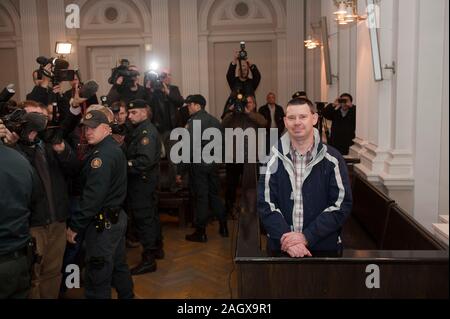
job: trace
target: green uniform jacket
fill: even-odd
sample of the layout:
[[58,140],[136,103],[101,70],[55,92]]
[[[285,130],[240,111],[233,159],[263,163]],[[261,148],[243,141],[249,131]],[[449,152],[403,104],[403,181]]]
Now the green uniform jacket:
[[126,152],[128,163],[128,193],[127,204],[129,208],[137,209],[149,207],[151,203],[149,199],[153,194],[157,187],[159,175],[159,166],[161,154],[161,143],[158,131],[149,119],[138,125],[132,132],[127,139],[127,147]]
[[[201,110],[191,116],[186,126],[189,133],[190,139],[190,163],[181,163],[177,165],[177,171],[179,175],[183,175],[189,168],[189,164],[194,163],[194,156],[193,158],[194,151],[199,151],[194,149],[195,145],[193,140],[194,136],[194,121],[201,121],[201,132],[200,139],[203,135],[204,131],[210,128],[215,128],[221,131],[223,140],[223,128],[219,120],[209,114],[205,110]],[[213,138],[209,140],[201,140],[201,153],[204,147],[211,142]],[[202,165],[212,165],[204,163],[202,159]],[[224,151],[223,142],[222,144],[222,154]]]
[[80,207],[81,205],[81,212],[73,216],[69,224],[70,227],[73,231],[78,233],[86,229],[95,216],[105,208],[117,208],[122,206],[126,196],[127,188],[127,176],[126,159],[121,149],[110,135],[101,142],[93,147],[83,164],[81,175],[83,186]]
[[0,241],[0,256],[16,251],[24,247],[30,239],[29,228],[30,207],[32,193],[33,177],[33,169],[27,160],[16,151],[0,144]]

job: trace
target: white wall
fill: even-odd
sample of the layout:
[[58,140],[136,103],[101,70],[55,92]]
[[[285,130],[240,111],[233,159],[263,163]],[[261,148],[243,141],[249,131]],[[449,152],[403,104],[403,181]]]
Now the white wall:
[[449,3],[446,1],[445,18],[445,35],[444,37],[445,41],[444,48],[445,52],[443,62],[444,78],[443,87],[442,111],[441,150],[440,166],[439,205],[438,212],[442,215],[449,215],[449,88],[449,22]]
[[[379,2],[380,22],[378,33],[382,66],[396,64],[396,73],[383,69],[383,81],[375,83],[373,75],[371,49],[369,33],[365,22],[359,22],[356,27],[356,42],[353,42],[345,30],[339,31],[338,39],[330,38],[333,74],[338,70],[340,80],[331,86],[325,85],[322,81],[322,96],[328,99],[339,91],[356,89],[355,100],[357,107],[357,138],[350,154],[361,157],[361,164],[356,166],[356,170],[364,176],[378,185],[402,207],[428,228],[437,221],[439,212],[448,213],[448,10],[448,1],[440,0],[433,1],[417,0],[384,0]],[[336,8],[332,1],[322,0],[322,11],[331,21]],[[356,72],[352,71],[352,59],[347,59],[354,49],[356,53]],[[360,14],[364,14],[366,1],[358,0]],[[353,73],[356,77],[353,85]]]

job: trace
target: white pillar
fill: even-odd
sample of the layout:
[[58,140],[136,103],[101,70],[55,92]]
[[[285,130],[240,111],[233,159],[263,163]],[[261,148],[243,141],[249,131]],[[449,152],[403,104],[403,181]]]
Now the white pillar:
[[[359,69],[358,73],[367,78],[361,84],[363,90],[358,92],[358,103],[364,102],[363,107],[367,107],[364,113],[368,120],[368,130],[367,143],[361,153],[360,151],[361,164],[355,166],[358,172],[373,182],[381,182],[380,177],[384,170],[385,166],[385,162],[388,158],[391,147],[391,142],[393,99],[393,74],[388,71],[383,72],[384,80],[376,83],[373,76],[373,69],[369,31],[366,23],[360,23],[361,33],[361,42],[357,42],[360,49],[360,53],[367,64],[363,65],[358,64]],[[393,60],[393,30],[392,26],[394,19],[393,14],[394,4],[393,0],[385,0],[379,4],[380,8],[380,19],[381,23],[378,31],[380,47],[381,65],[391,64]],[[360,97],[364,98],[361,102]]]
[[393,123],[392,130],[392,149],[389,153],[389,157],[385,164],[385,170],[381,175],[382,182],[387,189],[389,196],[395,200],[403,208],[407,211],[412,213],[413,207],[413,190],[414,184],[413,155],[414,112],[416,105],[417,57],[416,53],[417,49],[418,9],[418,0],[399,0],[397,11],[402,13],[397,15],[396,30],[396,38],[395,42],[396,50],[396,75],[394,81],[396,89],[395,100],[395,106],[392,119]]
[[151,0],[152,24],[153,58],[159,61],[160,66],[164,68],[170,68],[170,51],[169,18],[168,0]]
[[445,16],[446,0],[421,1],[419,3],[418,55],[417,86],[417,98],[415,148],[415,161],[414,166],[415,176],[414,217],[431,230],[431,224],[437,222],[439,197],[441,128],[442,121],[441,117],[443,97],[444,57]]
[[283,106],[287,105],[289,98],[295,91],[290,92],[288,86],[287,75],[286,77],[288,67],[287,66],[287,58],[286,60],[287,53],[286,51],[287,43],[285,34],[279,33],[276,40],[277,46],[277,66],[278,86],[277,99],[279,104]]
[[49,27],[50,49],[50,54],[53,55],[55,54],[55,45],[57,41],[67,41],[66,35],[65,24],[65,12],[64,1],[56,0],[48,0],[48,19]]
[[205,61],[199,60],[199,48],[198,25],[197,0],[180,0],[180,23],[181,35],[182,79],[183,91],[185,95],[194,94],[198,94],[200,91],[200,82],[199,63],[203,63]]
[[28,94],[33,88],[34,84],[32,80],[32,73],[37,67],[36,59],[39,54],[39,43],[37,13],[36,0],[20,0],[20,17],[22,36],[22,60],[17,62],[23,64],[23,74],[25,81],[21,86],[21,94],[24,95]]
[[207,109],[208,113],[210,110],[210,104],[209,93],[209,73],[208,50],[208,35],[201,35],[199,38],[199,58],[200,62],[199,67],[199,75],[200,79],[199,80],[200,92],[205,98],[208,102]]
[[286,0],[287,14],[287,28],[286,32],[287,38],[287,68],[286,72],[287,78],[287,90],[289,95],[291,95],[298,90],[304,90],[304,76],[305,72],[304,67],[304,10],[304,0]]

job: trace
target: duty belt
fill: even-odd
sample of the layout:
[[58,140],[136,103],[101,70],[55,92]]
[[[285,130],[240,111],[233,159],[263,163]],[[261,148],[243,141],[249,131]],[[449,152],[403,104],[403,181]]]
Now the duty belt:
[[111,226],[118,223],[120,214],[122,208],[118,207],[119,208],[105,208],[100,211],[95,217],[95,225],[97,232],[101,233],[102,232],[106,229],[107,230],[111,229]]

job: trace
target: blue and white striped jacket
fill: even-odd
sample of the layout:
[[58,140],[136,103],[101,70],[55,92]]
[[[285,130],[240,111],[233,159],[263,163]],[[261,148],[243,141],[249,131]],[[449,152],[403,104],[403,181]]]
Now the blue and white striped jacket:
[[258,187],[258,211],[260,219],[268,234],[269,248],[275,251],[280,250],[280,240],[283,234],[293,231],[294,192],[301,191],[303,196],[303,233],[308,242],[308,250],[313,251],[337,251],[342,247],[340,237],[342,226],[351,212],[352,206],[352,197],[346,164],[341,154],[334,148],[323,144],[320,140],[318,131],[314,128],[315,140],[315,155],[306,168],[304,183],[301,190],[295,190],[294,166],[290,154],[290,138],[288,133],[281,138],[278,147],[272,147],[272,154],[267,166],[266,174],[261,175]]

